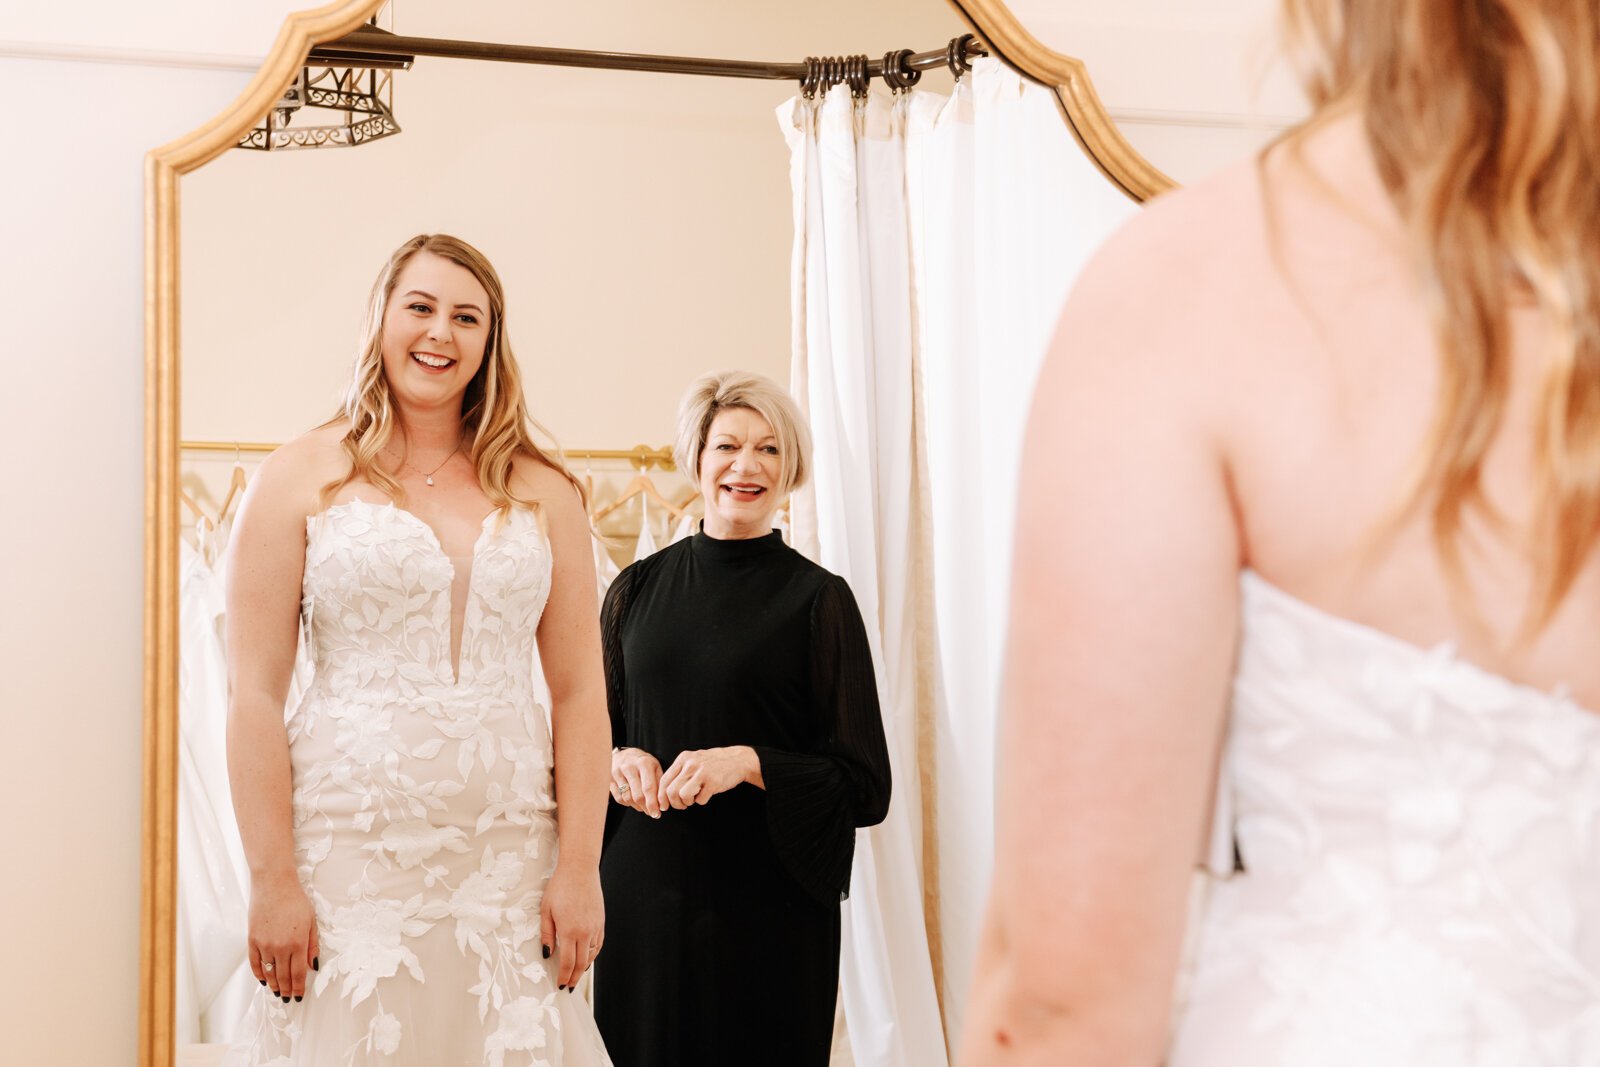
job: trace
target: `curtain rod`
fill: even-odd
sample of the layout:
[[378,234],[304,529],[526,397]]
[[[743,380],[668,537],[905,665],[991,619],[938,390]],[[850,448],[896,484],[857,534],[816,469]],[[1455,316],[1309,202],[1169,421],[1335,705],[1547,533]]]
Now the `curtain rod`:
[[819,70],[831,62],[842,69],[831,81],[845,81],[849,73],[841,68],[851,59],[864,61],[866,77],[881,77],[897,87],[907,87],[926,69],[948,66],[956,73],[969,68],[968,59],[989,54],[971,34],[953,39],[945,48],[916,54],[908,49],[889,53],[883,59],[871,60],[864,56],[815,58],[802,62],[765,62],[580,50],[402,36],[372,27],[365,27],[313,48],[307,62],[324,64],[355,61],[372,66],[407,67],[416,55],[588,68],[630,70],[775,80],[799,80],[819,77]]
[[[654,449],[640,445],[628,450],[594,450],[572,449],[563,450],[562,455],[567,459],[616,460],[628,460],[637,468],[643,470],[655,465],[667,471],[676,469],[671,448],[666,446]],[[272,452],[281,446],[271,443],[219,441],[182,441],[179,446],[182,451],[263,454]]]

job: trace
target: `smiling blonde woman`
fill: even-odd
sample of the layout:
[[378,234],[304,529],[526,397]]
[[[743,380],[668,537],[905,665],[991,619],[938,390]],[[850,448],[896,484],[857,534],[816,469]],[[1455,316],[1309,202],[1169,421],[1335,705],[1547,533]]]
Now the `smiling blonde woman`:
[[891,794],[889,765],[866,631],[847,583],[788,548],[772,522],[781,503],[809,473],[809,434],[793,402],[774,382],[733,371],[697,380],[680,406],[677,459],[698,483],[706,510],[701,532],[625,569],[608,591],[602,614],[607,686],[615,747],[602,877],[610,923],[607,953],[596,966],[596,1017],[618,1067],[827,1067],[836,999],[840,945],[840,901],[848,889],[856,828],[883,820]]
[[[229,768],[237,817],[251,872],[249,960],[261,987],[231,1063],[419,1067],[471,1063],[599,1067],[609,1063],[588,1008],[568,992],[601,948],[605,920],[598,878],[607,750],[593,560],[581,491],[559,462],[534,444],[508,334],[501,281],[482,254],[453,236],[425,234],[397,248],[378,277],[346,402],[338,418],[274,452],[252,480],[230,542],[228,565]],[[285,701],[301,632],[315,675],[285,716]],[[547,730],[531,674],[536,641],[552,701]]]

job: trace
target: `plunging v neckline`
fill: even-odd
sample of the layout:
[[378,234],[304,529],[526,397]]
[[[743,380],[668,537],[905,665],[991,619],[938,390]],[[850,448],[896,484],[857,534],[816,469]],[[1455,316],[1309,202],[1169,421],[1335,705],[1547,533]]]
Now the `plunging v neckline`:
[[455,589],[457,577],[455,559],[444,550],[439,536],[431,525],[414,512],[389,501],[380,504],[354,497],[349,500],[331,504],[311,519],[315,519],[339,509],[358,504],[370,509],[387,510],[406,517],[425,533],[433,551],[449,569],[450,579],[447,594],[446,645],[444,658],[449,674],[449,682],[452,688],[460,686],[462,661],[468,648],[468,619],[476,584],[478,557],[490,539],[492,521],[500,511],[494,508],[480,521],[480,533],[473,544],[468,557],[468,572],[461,596],[461,625],[459,635],[455,628],[456,608]]

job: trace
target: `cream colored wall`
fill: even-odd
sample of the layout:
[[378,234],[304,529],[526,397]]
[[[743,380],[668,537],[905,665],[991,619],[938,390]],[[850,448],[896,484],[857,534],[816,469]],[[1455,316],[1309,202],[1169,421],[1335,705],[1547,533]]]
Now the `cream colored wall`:
[[1307,107],[1294,74],[1280,53],[1277,16],[1282,0],[1007,0],[1011,8],[1035,36],[1055,50],[1084,60],[1102,100],[1134,147],[1181,184],[1189,184],[1249,154],[1306,113]]
[[[145,151],[203,122],[243,89],[247,74],[173,65],[173,57],[83,51],[112,45],[95,30],[125,17],[122,3],[58,5],[54,21],[7,13],[0,62],[0,98],[50,104],[11,109],[4,124],[8,158],[0,183],[7,253],[0,262],[0,290],[11,313],[6,333],[6,385],[0,389],[0,454],[7,456],[5,523],[1,523],[0,701],[10,758],[0,783],[12,867],[2,890],[7,964],[0,966],[0,1063],[36,1065],[132,1064],[137,1031],[140,866],[143,470],[142,170]],[[209,64],[218,56],[264,53],[288,3],[237,0],[221,18],[146,43]]]

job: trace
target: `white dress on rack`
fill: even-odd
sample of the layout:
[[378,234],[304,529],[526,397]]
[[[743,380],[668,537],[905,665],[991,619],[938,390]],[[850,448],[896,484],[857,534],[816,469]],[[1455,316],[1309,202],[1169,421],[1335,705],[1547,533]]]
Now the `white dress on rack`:
[[685,513],[669,536],[668,545],[675,544],[684,539],[692,536],[698,531],[699,521],[692,513]]
[[1211,885],[1177,1019],[1168,1067],[1595,1067],[1600,1064],[1600,717],[1557,695],[1513,683],[1456,659],[1448,647],[1429,651],[1315,609],[1250,573],[1242,579],[1242,636],[1219,802],[1246,869]]
[[248,872],[234,817],[226,765],[227,678],[221,630],[224,608],[221,583],[204,554],[206,539],[200,551],[180,542],[179,768],[177,926],[175,1036],[182,1043],[226,1041],[257,986],[245,960]]
[[634,562],[642,561],[655,553],[658,549],[651,518],[648,497],[641,496],[641,526],[635,549]]
[[233,1060],[254,1065],[384,1065],[388,1067],[607,1067],[609,1060],[587,1004],[578,994],[556,990],[553,960],[541,957],[540,902],[557,855],[551,728],[533,677],[535,633],[550,590],[552,555],[534,514],[521,508],[487,517],[471,558],[457,669],[450,664],[453,566],[429,527],[406,509],[357,501],[334,505],[308,522],[302,615],[315,672],[288,721],[297,861],[320,924],[320,966],[303,1002],[286,1004],[261,989]]

